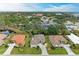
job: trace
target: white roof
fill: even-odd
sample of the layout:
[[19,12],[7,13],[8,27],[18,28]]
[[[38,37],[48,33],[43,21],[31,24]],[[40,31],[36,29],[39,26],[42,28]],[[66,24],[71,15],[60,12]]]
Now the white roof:
[[66,36],[75,44],[79,44],[79,37],[75,35],[72,33],[71,34]]

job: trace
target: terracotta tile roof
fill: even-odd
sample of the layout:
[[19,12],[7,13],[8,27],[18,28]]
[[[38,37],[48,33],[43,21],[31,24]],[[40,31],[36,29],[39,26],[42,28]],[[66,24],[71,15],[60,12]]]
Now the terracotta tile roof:
[[19,34],[15,35],[12,37],[12,39],[15,43],[19,45],[19,44],[24,45],[25,44],[25,40],[23,39],[25,39],[25,35]]

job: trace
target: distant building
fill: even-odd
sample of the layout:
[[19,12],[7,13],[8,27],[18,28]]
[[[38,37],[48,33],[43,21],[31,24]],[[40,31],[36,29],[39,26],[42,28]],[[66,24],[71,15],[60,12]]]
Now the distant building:
[[75,25],[76,25],[78,30],[79,30],[79,22],[76,22]]
[[71,22],[69,21],[66,22],[68,23],[65,23],[66,28],[70,31],[78,28],[77,27],[77,26]]
[[55,20],[51,17],[48,17],[44,16],[40,19],[42,20],[42,25],[41,23],[42,27],[44,27],[45,29],[49,29],[47,28],[51,25],[55,25],[56,23],[52,21]]
[[56,15],[62,15],[62,13],[56,13]]
[[31,42],[30,43],[31,47],[37,47],[39,43],[43,44],[45,42],[45,38],[43,34],[37,34],[39,35],[34,35],[32,38]]
[[43,14],[39,13],[35,14],[32,15],[34,16],[43,16]]

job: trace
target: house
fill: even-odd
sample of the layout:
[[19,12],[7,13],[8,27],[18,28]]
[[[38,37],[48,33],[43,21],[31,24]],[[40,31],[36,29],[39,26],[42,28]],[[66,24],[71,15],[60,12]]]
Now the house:
[[61,13],[56,13],[56,15],[64,15]]
[[11,40],[17,44],[17,46],[24,46],[25,42],[25,35],[21,34],[17,34],[13,36]]
[[4,39],[8,36],[4,34],[0,34],[0,46],[4,44]]
[[79,22],[76,22],[75,24],[77,27],[78,28],[74,30],[79,30]]
[[49,39],[51,43],[54,47],[57,47],[61,44],[65,43],[65,38],[61,35],[51,35],[50,34]]
[[31,47],[37,47],[39,43],[43,44],[45,42],[45,38],[43,34],[37,34],[39,35],[34,35],[32,38],[31,43],[30,41]]
[[38,16],[43,16],[43,14],[39,13],[35,14],[32,14],[35,16],[40,17]]
[[75,44],[79,44],[79,37],[72,33],[70,35],[66,35],[67,38]]
[[77,29],[77,26],[71,22],[69,21],[66,22],[68,23],[65,23],[66,28],[70,31],[73,30]]

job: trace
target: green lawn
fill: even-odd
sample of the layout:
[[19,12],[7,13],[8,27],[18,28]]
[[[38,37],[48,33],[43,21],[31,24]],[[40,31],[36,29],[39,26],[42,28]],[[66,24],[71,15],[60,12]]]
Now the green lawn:
[[72,49],[72,50],[74,53],[79,55],[79,49]]
[[41,50],[37,48],[23,48],[23,50],[20,50],[20,48],[14,48],[12,52],[10,53],[13,54],[41,54]]
[[65,49],[63,48],[57,48],[49,50],[48,49],[48,53],[52,55],[67,55],[67,53]]
[[0,46],[0,54],[2,54],[6,51],[7,47],[6,48],[3,44],[3,46]]

